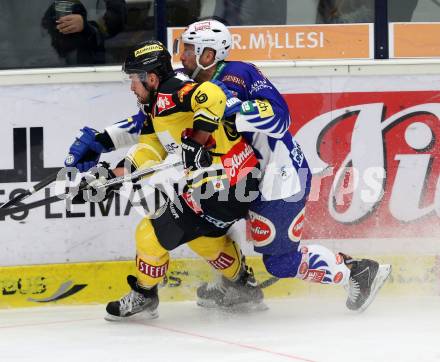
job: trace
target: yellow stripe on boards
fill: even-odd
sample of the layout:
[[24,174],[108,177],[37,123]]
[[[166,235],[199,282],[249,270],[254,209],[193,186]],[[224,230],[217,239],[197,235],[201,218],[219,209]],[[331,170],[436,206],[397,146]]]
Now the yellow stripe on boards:
[[[135,260],[127,261],[57,264],[4,267],[0,267],[0,308],[7,308],[58,305],[104,304],[112,300],[116,300],[130,291],[125,278],[129,274],[135,274]],[[435,256],[389,256],[376,258],[379,262],[392,264],[394,270],[379,294],[386,296],[431,296],[438,295],[440,287],[440,258]],[[161,301],[180,301],[196,299],[196,289],[202,282],[214,279],[211,267],[203,259],[171,259],[166,284],[159,291]],[[322,296],[323,297],[336,296],[341,299],[341,306],[345,304],[346,292],[342,286],[323,285],[306,282],[298,279],[283,279],[264,289],[265,298]],[[266,271],[260,257],[247,257],[246,261],[253,269],[258,282],[263,283],[273,278]]]

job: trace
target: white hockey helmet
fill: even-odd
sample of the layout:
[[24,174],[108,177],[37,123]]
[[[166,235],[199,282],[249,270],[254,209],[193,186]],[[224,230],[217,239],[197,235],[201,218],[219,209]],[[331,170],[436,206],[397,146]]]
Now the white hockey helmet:
[[[198,68],[205,70],[213,66],[218,62],[224,60],[228,55],[232,45],[232,37],[230,32],[224,24],[216,20],[210,19],[200,21],[190,24],[185,30],[175,44],[174,49],[175,53],[180,47],[180,41],[184,44],[193,44]],[[205,48],[210,48],[216,51],[214,63],[205,67],[199,64],[199,60]]]
[[216,62],[223,60],[228,56],[231,47],[232,41],[231,33],[224,24],[216,20],[204,20],[189,25],[182,35],[182,42],[188,44],[194,44],[195,48],[195,55],[201,55],[206,47],[216,50]]

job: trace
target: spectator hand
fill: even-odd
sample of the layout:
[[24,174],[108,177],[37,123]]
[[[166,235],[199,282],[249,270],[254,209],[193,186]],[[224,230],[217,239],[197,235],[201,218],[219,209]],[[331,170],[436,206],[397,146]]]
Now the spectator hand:
[[62,17],[57,20],[57,25],[56,27],[61,33],[66,34],[81,33],[84,29],[84,20],[82,16],[78,14],[71,14]]

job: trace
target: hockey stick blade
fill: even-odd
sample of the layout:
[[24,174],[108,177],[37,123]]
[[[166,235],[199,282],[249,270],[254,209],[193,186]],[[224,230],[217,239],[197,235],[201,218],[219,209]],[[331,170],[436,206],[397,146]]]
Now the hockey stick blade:
[[16,196],[0,206],[0,210],[8,208],[13,205],[16,204],[21,201],[40,190],[56,180],[59,172],[61,169],[61,167],[58,171],[48,176],[38,183],[24,192]]
[[126,182],[131,182],[135,183],[141,178],[152,174],[156,172],[168,169],[177,167],[183,165],[183,161],[179,161],[174,163],[163,163],[149,167],[149,168],[137,170],[130,174],[113,178],[102,184],[95,187],[97,189],[103,188],[107,188],[114,185],[119,184]]
[[[97,189],[102,188],[106,188],[110,186],[127,182],[132,182],[134,183],[143,177],[158,171],[164,170],[182,165],[182,160],[174,163],[163,163],[145,169],[141,169],[129,174],[111,179],[95,188]],[[17,213],[47,205],[64,200],[71,195],[67,193],[53,196],[27,204],[25,204],[13,207],[0,207],[0,218]],[[9,201],[15,200],[14,203],[20,201],[51,183],[49,177],[34,186],[35,191],[18,200],[15,198]],[[87,187],[83,187],[78,190],[81,191]],[[55,175],[55,181],[58,174]],[[8,201],[9,205],[13,204]],[[22,193],[18,196],[24,195]]]
[[17,206],[8,208],[0,209],[0,218],[4,218],[6,216],[18,213],[36,208],[54,203],[55,202],[61,201],[67,198],[69,194],[62,194],[60,195],[56,195],[40,200],[26,204],[24,204]]
[[273,277],[270,278],[260,283],[259,284],[260,288],[264,289],[274,284],[280,280],[279,278],[273,276]]

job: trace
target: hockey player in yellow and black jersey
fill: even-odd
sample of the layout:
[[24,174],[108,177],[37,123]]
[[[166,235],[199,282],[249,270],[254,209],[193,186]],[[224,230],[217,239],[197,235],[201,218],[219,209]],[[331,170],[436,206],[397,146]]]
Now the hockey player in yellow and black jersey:
[[253,194],[258,193],[257,160],[252,149],[233,128],[225,126],[221,121],[225,107],[226,97],[219,87],[209,82],[197,84],[173,72],[170,54],[159,41],[147,41],[134,48],[129,54],[123,67],[124,72],[131,78],[131,87],[142,107],[138,114],[107,128],[101,133],[86,127],[71,147],[66,162],[66,166],[77,166],[82,172],[95,165],[101,153],[125,146],[138,145],[127,157],[132,169],[144,167],[171,154],[181,155],[186,173],[186,185],[177,200],[168,200],[157,218],[144,218],[136,228],[136,259],[137,275],[127,277],[132,292],[118,300],[107,304],[108,320],[124,319],[139,313],[149,317],[157,316],[158,297],[157,286],[165,276],[169,261],[169,251],[185,243],[217,269],[229,280],[242,285],[241,293],[229,296],[230,300],[225,299],[224,306],[241,304],[261,305],[263,295],[255,280],[252,271],[247,268],[239,248],[226,234],[232,224],[246,215]]

